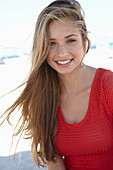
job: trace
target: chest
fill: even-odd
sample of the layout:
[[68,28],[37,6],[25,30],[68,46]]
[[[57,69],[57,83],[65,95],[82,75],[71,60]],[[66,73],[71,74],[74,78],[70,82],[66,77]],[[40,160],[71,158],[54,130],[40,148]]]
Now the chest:
[[83,121],[77,124],[69,124],[66,122],[65,121],[61,112],[61,110],[59,110],[58,117],[58,129],[55,140],[55,144],[56,148],[60,154],[65,156],[74,155],[79,155],[88,154],[101,153],[106,151],[113,147],[113,123],[109,118],[107,115],[107,109],[105,112],[105,108],[103,105],[103,107],[96,109],[98,108],[89,109],[87,116]]
[[61,105],[62,114],[64,118],[64,119],[67,123],[74,124],[78,123],[83,120],[88,110],[89,104],[90,92],[90,88],[87,89],[83,92],[78,95],[76,95],[68,96],[65,100]]

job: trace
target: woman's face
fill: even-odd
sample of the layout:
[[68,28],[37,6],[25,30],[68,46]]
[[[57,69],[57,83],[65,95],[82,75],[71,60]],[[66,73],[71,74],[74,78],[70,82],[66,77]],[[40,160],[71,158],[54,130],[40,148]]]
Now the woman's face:
[[49,28],[49,42],[50,44],[49,51],[47,59],[48,64],[55,70],[60,74],[65,74],[73,72],[74,70],[80,66],[83,59],[84,53],[83,46],[83,42],[81,34],[74,25],[72,21],[67,18],[66,18],[62,20],[64,21],[63,22],[57,20],[50,23]]

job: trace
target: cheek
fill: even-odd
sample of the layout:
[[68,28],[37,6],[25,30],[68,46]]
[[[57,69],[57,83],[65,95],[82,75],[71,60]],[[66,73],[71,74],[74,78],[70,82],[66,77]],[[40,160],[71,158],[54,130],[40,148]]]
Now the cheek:
[[55,69],[55,65],[53,61],[51,56],[49,54],[46,59],[46,60],[48,64],[51,68]]
[[78,54],[82,52],[83,50],[83,46],[81,45],[76,45],[75,47],[70,49],[71,53]]
[[46,59],[46,60],[49,65],[49,54]]
[[51,64],[52,58],[50,53],[48,53],[48,55],[46,59],[47,62],[50,66]]
[[47,59],[48,59],[52,58],[53,50],[52,48],[49,48],[48,53]]
[[57,46],[53,46],[55,47],[50,47],[49,50],[48,54],[50,57],[56,53],[58,49]]
[[49,60],[51,55],[51,51],[49,47],[48,54],[46,60],[48,61]]
[[56,53],[56,52],[55,48],[50,48],[48,52],[48,54],[47,59],[46,59],[48,63],[51,63]]

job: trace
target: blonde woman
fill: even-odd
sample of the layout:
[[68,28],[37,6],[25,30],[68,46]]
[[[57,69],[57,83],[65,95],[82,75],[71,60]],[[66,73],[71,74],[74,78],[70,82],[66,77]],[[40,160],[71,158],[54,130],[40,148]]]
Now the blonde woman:
[[42,166],[47,165],[48,170],[89,170],[93,169],[106,170],[113,170],[113,87],[113,74],[111,71],[100,68],[96,69],[83,64],[83,60],[90,47],[90,41],[88,38],[88,33],[84,17],[84,13],[79,2],[72,0],[56,0],[44,9],[40,14],[37,21],[34,37],[32,52],[32,67],[25,87],[20,97],[15,102],[5,113],[7,120],[16,108],[21,108],[21,117],[23,121],[17,134],[22,132],[22,131],[29,135],[32,140],[31,150],[33,158],[37,165],[38,166]]

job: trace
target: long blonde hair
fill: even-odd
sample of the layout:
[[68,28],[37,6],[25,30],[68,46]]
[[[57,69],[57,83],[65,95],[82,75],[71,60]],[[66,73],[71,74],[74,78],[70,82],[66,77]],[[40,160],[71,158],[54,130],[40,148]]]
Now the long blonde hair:
[[20,127],[15,135],[17,135],[23,132],[27,135],[29,135],[29,137],[32,141],[31,148],[32,156],[38,167],[45,165],[46,161],[55,161],[56,154],[58,154],[55,148],[54,142],[57,129],[57,109],[59,104],[60,92],[61,91],[59,78],[56,71],[51,68],[48,64],[46,60],[48,54],[49,46],[49,38],[48,27],[51,22],[55,20],[62,19],[67,17],[74,22],[81,32],[82,38],[83,38],[84,46],[85,53],[87,53],[90,47],[90,42],[88,38],[88,34],[84,18],[84,13],[80,5],[77,1],[71,0],[56,0],[44,9],[40,14],[37,20],[34,37],[32,51],[32,61],[30,73],[24,89],[19,97],[10,108],[8,108],[4,114],[6,115],[6,118],[9,122],[9,118],[16,108],[21,109],[21,116],[22,122]]

